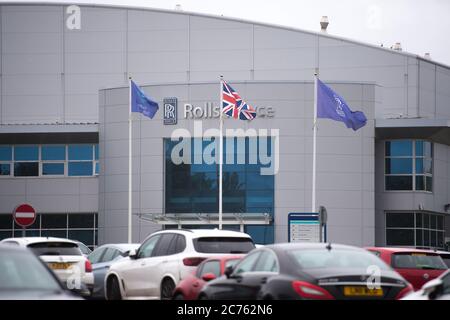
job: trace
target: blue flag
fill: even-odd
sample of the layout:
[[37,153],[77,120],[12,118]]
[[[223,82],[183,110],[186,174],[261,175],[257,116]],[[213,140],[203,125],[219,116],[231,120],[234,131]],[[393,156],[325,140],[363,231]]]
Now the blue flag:
[[138,112],[152,119],[158,110],[159,108],[158,103],[154,101],[150,98],[146,96],[144,92],[131,80],[131,112]]
[[355,131],[362,127],[366,125],[367,119],[363,112],[359,111],[352,111],[342,97],[340,96],[318,79],[317,80],[317,118],[327,118],[338,121],[344,122],[347,127],[351,128]]

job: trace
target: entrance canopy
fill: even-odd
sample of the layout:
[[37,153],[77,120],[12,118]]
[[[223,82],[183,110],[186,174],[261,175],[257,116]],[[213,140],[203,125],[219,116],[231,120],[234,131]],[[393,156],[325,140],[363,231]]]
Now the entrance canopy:
[[[138,215],[140,219],[163,225],[178,225],[178,228],[182,228],[183,225],[219,225],[219,213],[164,213],[166,214],[158,213],[142,213]],[[244,225],[267,225],[271,223],[273,217],[268,213],[222,213],[222,225],[240,225],[240,230],[244,231]]]

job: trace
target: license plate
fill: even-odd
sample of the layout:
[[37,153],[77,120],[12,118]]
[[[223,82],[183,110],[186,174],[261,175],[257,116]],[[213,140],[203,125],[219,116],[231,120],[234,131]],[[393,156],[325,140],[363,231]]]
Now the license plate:
[[364,296],[375,297],[379,297],[383,296],[383,290],[382,288],[378,288],[370,289],[368,287],[362,286],[345,286],[344,289],[344,295],[347,296]]
[[64,270],[69,269],[72,265],[72,263],[48,263],[49,267],[54,270]]

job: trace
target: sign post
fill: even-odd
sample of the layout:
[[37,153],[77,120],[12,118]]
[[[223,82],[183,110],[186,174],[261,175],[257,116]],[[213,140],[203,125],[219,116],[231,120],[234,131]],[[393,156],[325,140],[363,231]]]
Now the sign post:
[[288,237],[289,242],[320,242],[321,238],[320,230],[321,228],[319,214],[313,212],[311,213],[289,213],[288,218]]
[[34,208],[30,205],[28,204],[22,204],[18,206],[17,206],[14,211],[13,213],[13,217],[16,224],[22,227],[22,237],[26,237],[26,228],[34,223],[36,218],[36,212]]

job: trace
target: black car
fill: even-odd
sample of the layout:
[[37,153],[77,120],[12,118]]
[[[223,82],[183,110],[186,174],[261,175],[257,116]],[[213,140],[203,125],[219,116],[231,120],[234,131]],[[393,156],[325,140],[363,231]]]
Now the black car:
[[0,300],[76,300],[80,299],[63,288],[58,279],[48,267],[34,254],[28,249],[10,245],[0,244]]
[[288,243],[268,246],[251,251],[246,257],[233,268],[229,268],[225,271],[225,275],[208,283],[199,295],[200,299],[293,299],[398,299],[412,291],[412,286],[403,278],[377,257],[363,249],[344,245],[318,243],[312,244],[308,243],[300,244]]

